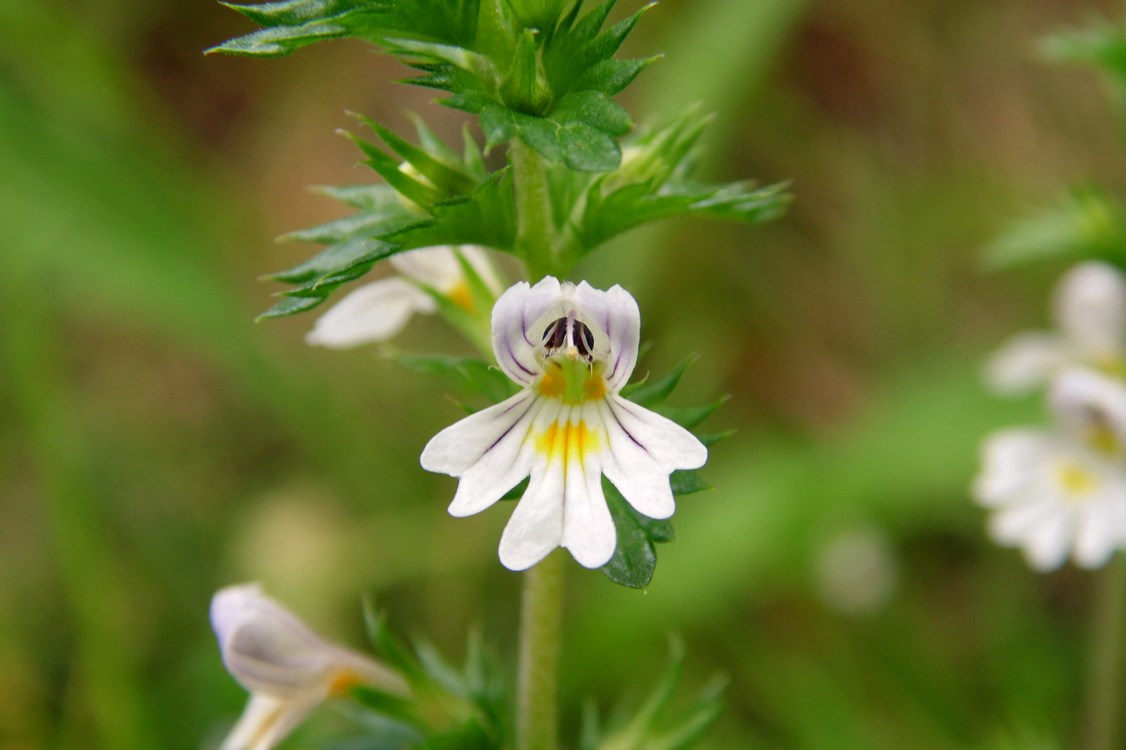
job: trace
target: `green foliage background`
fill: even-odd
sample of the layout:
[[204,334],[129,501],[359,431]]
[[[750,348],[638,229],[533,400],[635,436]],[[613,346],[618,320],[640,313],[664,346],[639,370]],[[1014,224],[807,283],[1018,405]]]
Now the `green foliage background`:
[[[1072,570],[1037,577],[1011,552],[992,547],[967,493],[980,437],[996,426],[1040,419],[1036,402],[1003,403],[986,396],[977,376],[983,355],[1011,332],[1043,322],[1045,296],[1061,262],[992,274],[980,252],[1010,221],[1059,202],[1067,186],[1087,180],[1123,194],[1121,132],[1111,98],[1086,69],[1048,66],[1034,57],[1039,37],[1084,19],[1090,8],[1042,0],[847,4],[793,0],[671,0],[648,12],[624,51],[630,58],[665,52],[625,96],[634,116],[670,116],[695,100],[719,115],[707,138],[708,179],[794,180],[795,202],[787,219],[757,228],[685,220],[622,236],[584,261],[583,274],[598,287],[620,282],[638,296],[652,349],[640,368],[663,373],[693,351],[701,354],[673,401],[693,405],[727,392],[733,396],[707,427],[740,431],[716,447],[703,476],[718,490],[685,498],[650,590],[629,593],[597,574],[570,575],[564,694],[570,723],[584,698],[608,708],[661,673],[669,631],[684,634],[690,687],[726,673],[728,708],[706,744],[718,748],[1055,748],[1075,745],[1092,576]],[[454,481],[422,472],[416,459],[427,438],[460,415],[439,381],[401,369],[372,350],[337,353],[303,346],[309,315],[254,325],[273,287],[254,278],[308,256],[308,248],[272,244],[272,236],[340,216],[341,207],[303,187],[358,181],[354,145],[331,135],[353,109],[408,133],[405,108],[421,112],[442,135],[457,136],[463,115],[428,105],[429,93],[388,83],[408,71],[356,42],[317,46],[273,63],[200,55],[202,49],[250,29],[218,4],[154,1],[137,6],[114,2],[0,4],[0,687],[0,745],[6,748],[190,748],[218,738],[245,698],[222,669],[206,618],[210,594],[223,584],[253,579],[340,641],[363,643],[359,595],[371,592],[401,631],[423,634],[460,660],[467,624],[479,628],[503,659],[512,660],[518,577],[500,568],[494,552],[506,511],[453,520],[444,513]],[[887,535],[899,577],[888,603],[864,617],[839,614],[820,597],[815,564],[828,539],[851,528],[877,528]],[[461,343],[434,320],[417,320],[396,343],[407,350],[456,350]],[[289,746],[300,747],[344,721],[329,708]],[[1051,233],[1057,224],[1028,222],[1023,231]]]

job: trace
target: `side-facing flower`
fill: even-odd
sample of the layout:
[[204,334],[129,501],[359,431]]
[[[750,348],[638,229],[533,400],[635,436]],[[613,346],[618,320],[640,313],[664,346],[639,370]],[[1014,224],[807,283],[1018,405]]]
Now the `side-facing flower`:
[[485,313],[478,310],[472,284],[467,277],[464,264],[477,276],[494,297],[501,292],[501,284],[483,248],[467,245],[421,248],[392,256],[388,262],[400,273],[362,286],[349,293],[317,320],[313,328],[306,336],[306,343],[334,348],[346,348],[390,339],[400,331],[414,314],[431,314],[439,309],[433,295],[440,295],[470,315]]
[[420,460],[425,469],[461,478],[448,512],[455,516],[468,516],[492,505],[527,476],[531,481],[502,534],[499,553],[502,564],[513,570],[527,569],[559,546],[566,547],[580,564],[593,569],[610,561],[616,546],[616,532],[600,482],[604,474],[639,513],[658,519],[670,517],[676,508],[668,477],[673,470],[702,467],[708,457],[706,447],[684,428],[619,396],[637,361],[641,317],[634,298],[618,285],[602,292],[583,282],[576,286],[548,277],[533,286],[523,281],[508,289],[497,302],[492,313],[492,344],[500,368],[523,389],[506,401],[476,413],[438,433],[426,446]]
[[987,381],[998,393],[1015,395],[1028,392],[1046,383],[1055,373],[1068,366],[1084,365],[1113,374],[1122,374],[1126,363],[1126,278],[1114,267],[1102,262],[1090,261],[1077,265],[1061,278],[1054,292],[1053,317],[1058,331],[1032,331],[1019,334],[1006,343],[988,362],[986,372]]
[[242,584],[221,589],[212,598],[210,615],[225,667],[252,695],[242,716],[222,745],[222,750],[267,750],[278,744],[315,708],[326,699],[343,695],[354,686],[366,685],[403,696],[409,692],[406,684],[398,674],[366,657],[322,640],[292,613],[264,594],[257,584]]
[[978,503],[994,511],[989,528],[998,544],[1022,547],[1031,566],[1040,571],[1054,570],[1071,554],[1078,565],[1087,568],[1099,567],[1126,542],[1126,385],[1087,368],[1065,370],[1051,384],[1049,403],[1057,424],[1054,430],[1010,429],[996,433],[985,442],[982,453],[983,468],[973,487]]

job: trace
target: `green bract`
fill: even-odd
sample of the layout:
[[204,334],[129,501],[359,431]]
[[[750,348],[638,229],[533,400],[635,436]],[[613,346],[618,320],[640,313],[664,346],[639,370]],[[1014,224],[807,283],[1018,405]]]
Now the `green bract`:
[[[382,147],[348,133],[364,153],[366,162],[383,180],[377,185],[324,188],[320,191],[356,207],[357,214],[285,237],[327,245],[325,250],[308,261],[271,278],[294,285],[264,317],[288,315],[315,307],[340,285],[363,276],[377,262],[401,251],[434,245],[479,244],[516,255],[540,272],[563,276],[587,253],[628,229],[661,219],[689,215],[759,223],[779,216],[789,199],[782,185],[759,188],[745,182],[709,186],[692,180],[693,150],[709,118],[693,110],[661,126],[635,133],[628,113],[612,100],[652,59],[620,59],[613,57],[648,5],[615,24],[607,24],[614,0],[584,12],[583,0],[290,0],[256,5],[229,5],[265,28],[217,46],[210,51],[256,56],[279,56],[318,41],[349,37],[375,43],[422,73],[407,82],[449,92],[444,104],[478,115],[483,144],[467,130],[458,152],[443,142],[416,117],[416,144],[359,115],[383,143]],[[554,240],[549,249],[520,236],[513,165],[488,170],[482,153],[517,140],[542,159]]]

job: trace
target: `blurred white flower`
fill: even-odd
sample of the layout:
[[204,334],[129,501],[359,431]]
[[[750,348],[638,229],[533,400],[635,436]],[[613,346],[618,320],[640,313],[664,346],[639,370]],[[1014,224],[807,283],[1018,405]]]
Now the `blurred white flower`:
[[874,525],[859,525],[839,532],[826,541],[818,550],[814,561],[816,585],[823,600],[833,609],[847,615],[858,616],[874,612],[887,602],[897,584],[898,572],[894,554],[886,534]]
[[403,696],[409,692],[406,684],[398,674],[366,657],[322,640],[292,613],[264,594],[256,583],[226,587],[213,596],[210,615],[225,666],[240,684],[252,694],[242,716],[222,745],[222,750],[268,750],[278,744],[315,708],[326,699],[343,695],[353,687],[362,684]]
[[1057,568],[1071,554],[1077,564],[1086,568],[1100,567],[1126,540],[1126,385],[1092,370],[1074,368],[1061,373],[1052,383],[1048,401],[1057,423],[1056,430],[1012,429],[997,432],[985,442],[982,454],[983,467],[973,486],[977,502],[994,511],[989,526],[994,539],[1001,545],[1022,547],[1031,566],[1043,572]]
[[582,282],[577,286],[548,277],[533,286],[521,281],[502,294],[492,312],[492,344],[501,369],[524,389],[508,400],[474,414],[437,434],[426,446],[420,460],[425,469],[461,478],[449,511],[453,516],[466,516],[485,510],[530,474],[530,483],[505,529],[500,544],[500,560],[508,569],[521,570],[532,566],[558,546],[566,547],[580,564],[590,568],[603,566],[614,555],[616,532],[600,483],[603,473],[637,511],[652,518],[668,518],[676,508],[668,477],[673,470],[702,467],[708,450],[686,429],[619,396],[637,361],[641,314],[632,296],[619,286],[601,292]]
[[390,339],[404,327],[413,314],[432,314],[438,309],[432,293],[437,293],[470,314],[485,312],[476,310],[473,289],[461,263],[468,265],[495,297],[501,290],[501,284],[483,248],[467,245],[463,246],[438,246],[419,249],[393,255],[388,262],[401,274],[378,280],[360,287],[349,293],[317,320],[313,328],[306,336],[306,343],[334,348],[346,348]]
[[1035,331],[1019,334],[1004,345],[987,363],[986,379],[997,393],[1014,395],[1028,392],[1048,382],[1054,373],[1069,365],[1085,365],[1111,374],[1122,375],[1126,350],[1126,280],[1118,270],[1106,263],[1090,261],[1072,268],[1059,282],[1054,293],[1053,315],[1058,331]]

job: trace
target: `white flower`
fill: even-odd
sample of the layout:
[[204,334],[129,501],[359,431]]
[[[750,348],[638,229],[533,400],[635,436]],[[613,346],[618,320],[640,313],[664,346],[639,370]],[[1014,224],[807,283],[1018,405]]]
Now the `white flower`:
[[986,379],[997,392],[1005,394],[1025,393],[1046,383],[1057,372],[1069,365],[1085,365],[1114,374],[1121,374],[1126,356],[1126,280],[1117,269],[1103,262],[1085,262],[1071,269],[1059,282],[1054,295],[1053,314],[1059,332],[1034,331],[1016,335],[988,361]]
[[1011,429],[994,434],[983,446],[983,468],[973,487],[977,502],[995,511],[989,523],[993,537],[1001,545],[1022,547],[1031,566],[1044,572],[1060,566],[1070,553],[1077,564],[1088,569],[1101,566],[1126,540],[1126,385],[1089,369],[1071,369],[1060,374],[1052,384],[1049,400],[1058,425],[1055,430]]
[[361,655],[324,641],[289,611],[265,595],[256,583],[226,587],[214,595],[211,605],[211,618],[226,669],[252,694],[245,711],[222,745],[222,750],[268,750],[282,741],[311,711],[328,698],[343,695],[353,686],[366,684],[388,692],[405,694],[409,691],[403,680],[394,672]]
[[635,299],[619,286],[600,292],[584,282],[576,286],[548,277],[531,287],[523,281],[508,289],[495,304],[492,316],[493,348],[501,369],[524,389],[510,399],[474,414],[437,434],[426,446],[420,460],[425,469],[461,478],[449,511],[453,516],[466,516],[485,510],[530,474],[529,486],[505,528],[500,544],[500,561],[511,570],[530,568],[557,546],[566,547],[580,564],[590,568],[603,566],[613,555],[617,537],[600,482],[604,473],[636,511],[653,518],[671,517],[675,506],[668,475],[674,470],[696,468],[706,463],[707,449],[690,433],[675,423],[618,396],[636,366],[641,318]]
[[306,343],[334,348],[346,348],[389,339],[398,333],[414,314],[431,314],[438,308],[430,292],[440,294],[472,315],[475,303],[472,289],[461,263],[466,263],[496,296],[502,288],[484,250],[480,246],[461,246],[437,246],[414,250],[391,256],[389,261],[401,275],[388,277],[357,288],[343,298],[316,321],[314,328],[306,335]]

